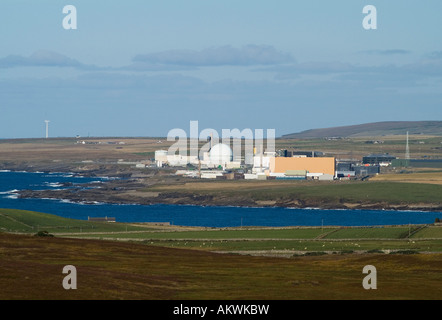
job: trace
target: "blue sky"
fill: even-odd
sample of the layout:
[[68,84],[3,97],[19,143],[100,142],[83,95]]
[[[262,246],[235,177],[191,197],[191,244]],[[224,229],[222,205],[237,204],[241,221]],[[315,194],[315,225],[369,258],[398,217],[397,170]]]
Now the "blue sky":
[[[44,119],[50,119],[50,137],[89,136],[165,136],[172,128],[181,128],[189,132],[189,121],[199,121],[199,128],[230,129],[276,129],[277,136],[309,129],[381,121],[404,120],[442,120],[442,40],[441,1],[370,1],[366,0],[316,1],[214,0],[118,1],[48,0],[39,1],[1,0],[0,8],[0,138],[42,137],[45,133]],[[377,30],[366,30],[362,28],[363,6],[371,4],[377,8]],[[62,26],[64,5],[74,5],[77,10],[77,30],[65,30]]]

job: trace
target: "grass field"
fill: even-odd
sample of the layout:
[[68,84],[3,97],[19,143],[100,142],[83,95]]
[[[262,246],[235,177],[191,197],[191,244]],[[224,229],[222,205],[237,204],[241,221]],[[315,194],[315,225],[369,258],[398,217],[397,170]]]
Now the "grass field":
[[383,228],[349,228],[341,229],[337,230],[326,237],[328,239],[403,239],[408,237],[408,235],[412,233],[418,229],[418,227],[387,227]]
[[272,228],[259,227],[247,228],[200,228],[173,226],[155,226],[143,224],[136,224],[93,222],[69,219],[42,213],[8,209],[0,209],[0,230],[17,233],[35,234],[40,230],[44,230],[58,237],[81,238],[138,242],[150,245],[180,248],[189,248],[210,251],[268,251],[281,250],[306,253],[313,251],[341,252],[358,251],[368,251],[411,250],[425,252],[442,252],[442,226],[425,225],[417,226],[371,227],[323,227],[294,227]]
[[[209,231],[185,231],[151,232],[134,233],[126,237],[131,239],[155,239],[159,240],[192,239],[223,240],[230,239],[232,240],[239,239],[312,239],[317,237],[323,233],[320,229],[291,229],[275,229],[243,230],[237,230],[233,228],[228,230],[216,229]],[[122,233],[116,233],[112,235],[115,238],[120,238],[126,235]]]
[[7,209],[0,209],[0,231],[27,233],[35,233],[40,230],[44,230],[50,232],[61,233],[96,232],[141,231],[145,231],[147,227],[135,226],[128,224],[95,222],[64,218],[54,215],[30,211]]
[[418,232],[411,237],[414,238],[425,238],[429,239],[436,238],[442,238],[442,229],[439,225],[439,227],[430,226],[428,227],[423,229]]
[[318,201],[332,203],[355,203],[362,202],[369,203],[410,204],[428,203],[429,204],[441,204],[442,185],[421,183],[405,183],[386,181],[337,181],[327,182],[305,181],[214,181],[210,182],[200,181],[171,185],[159,185],[144,189],[143,192],[171,192],[190,193],[198,195],[212,195],[230,197],[239,197],[250,198],[259,201],[291,200]]
[[418,241],[390,240],[360,240],[362,239],[331,241],[325,239],[321,241],[301,240],[296,241],[292,240],[283,241],[279,240],[247,241],[231,241],[227,240],[221,241],[196,240],[192,241],[186,240],[173,241],[169,240],[148,240],[143,242],[149,245],[154,245],[164,247],[182,248],[221,252],[239,253],[246,255],[253,255],[290,257],[298,255],[307,255],[320,253],[332,255],[339,254],[363,254],[373,252],[388,254],[392,254],[404,252],[411,253],[425,252],[442,253],[442,240],[422,240]]
[[430,170],[432,171],[420,172],[413,172],[405,174],[382,174],[375,177],[371,178],[371,181],[379,181],[400,182],[433,184],[442,185],[442,172],[439,170]]

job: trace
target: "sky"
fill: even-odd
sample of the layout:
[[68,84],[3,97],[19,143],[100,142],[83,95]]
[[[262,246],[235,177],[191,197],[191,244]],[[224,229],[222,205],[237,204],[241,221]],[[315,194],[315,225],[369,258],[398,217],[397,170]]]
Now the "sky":
[[[47,0],[1,0],[0,5],[0,138],[37,138],[45,136],[45,120],[49,120],[49,137],[106,136],[166,137],[171,129],[180,128],[190,133],[190,121],[198,121],[199,130],[211,128],[221,133],[222,129],[275,129],[276,136],[312,129],[385,121],[442,120],[442,6],[441,0],[396,0],[382,1],[360,0],[321,1],[265,0],[165,0],[161,1]],[[376,7],[376,29],[364,29],[363,22],[369,14],[362,11],[367,4]],[[76,29],[65,29],[62,22],[73,14],[62,10],[67,4],[76,8]]]

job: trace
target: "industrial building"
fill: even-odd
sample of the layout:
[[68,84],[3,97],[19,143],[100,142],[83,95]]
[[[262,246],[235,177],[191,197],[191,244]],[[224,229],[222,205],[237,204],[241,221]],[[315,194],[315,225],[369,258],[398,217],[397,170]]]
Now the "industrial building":
[[333,176],[334,176],[335,172],[335,157],[275,157],[270,159],[270,169],[269,167],[271,173],[285,173],[292,170],[304,170],[309,173],[327,174]]
[[176,174],[194,178],[213,179],[246,179],[265,180],[269,179],[284,180],[324,180],[364,178],[379,174],[382,166],[389,165],[393,162],[397,166],[421,165],[442,166],[442,160],[427,161],[423,163],[412,160],[399,161],[396,157],[386,154],[371,154],[363,157],[362,161],[358,160],[337,161],[334,157],[319,156],[324,154],[318,151],[306,152],[289,152],[285,150],[279,150],[275,152],[269,152],[253,150],[253,154],[245,154],[244,157],[253,158],[253,164],[245,164],[244,159],[236,159],[229,145],[220,143],[210,147],[207,152],[203,152],[200,157],[175,154],[170,155],[166,150],[156,150],[155,155],[155,162],[158,167],[167,166],[185,167],[189,164],[194,166],[194,170],[177,170]]
[[285,149],[281,149],[276,151],[277,156],[282,157],[304,156],[307,157],[320,157],[324,156],[324,153],[319,151],[292,151]]
[[442,159],[396,159],[392,161],[391,165],[394,167],[401,167],[422,168],[442,168]]
[[380,173],[380,168],[383,163],[373,165],[371,164],[361,164],[360,162],[352,161],[344,161],[340,162],[338,161],[336,165],[336,178],[340,179],[345,178],[351,178],[360,176],[375,175]]
[[361,166],[354,166],[355,175],[358,176],[364,176],[371,175],[375,175],[380,173],[380,166],[374,165],[365,165]]
[[355,164],[356,163],[350,161],[346,161],[340,162],[339,160],[336,164],[336,171],[339,172],[354,171],[353,168],[353,167]]
[[[155,153],[155,161],[158,168],[164,165],[173,166],[187,166],[188,163],[197,166],[199,171],[191,170],[178,170],[176,174],[192,177],[215,179],[254,179],[258,180],[275,179],[304,179],[327,180],[333,180],[335,173],[335,157],[318,157],[319,152],[310,152],[293,155],[289,157],[277,156],[280,153],[272,152],[257,152],[255,147],[252,155],[244,155],[249,157],[253,157],[253,165],[245,165],[238,160],[234,159],[232,150],[228,145],[219,143],[210,148],[208,152],[204,152],[201,158],[185,156],[176,154],[169,155],[166,150],[157,150]],[[244,172],[238,173],[238,169],[240,169]]]
[[376,165],[389,165],[397,157],[393,156],[392,156],[387,153],[385,154],[372,154],[363,157],[362,162],[363,164]]
[[209,152],[204,154],[203,161],[206,165],[216,167],[220,166],[227,167],[227,164],[229,164],[234,161],[233,160],[233,154],[232,150],[228,145],[220,143],[213,146],[209,151]]
[[164,150],[159,150],[155,151],[155,162],[158,168],[164,165],[173,166],[186,166],[187,164],[191,164],[195,166],[199,166],[206,169],[220,168],[227,169],[240,168],[242,162],[238,161],[234,161],[232,149],[228,145],[220,143],[213,146],[209,151],[204,153],[201,160],[198,156],[192,156],[176,154],[168,154],[168,151]]
[[167,153],[169,153],[165,150],[156,150],[155,153],[155,162],[157,166],[158,167],[162,167],[164,163],[165,164],[166,164],[168,160],[167,157]]

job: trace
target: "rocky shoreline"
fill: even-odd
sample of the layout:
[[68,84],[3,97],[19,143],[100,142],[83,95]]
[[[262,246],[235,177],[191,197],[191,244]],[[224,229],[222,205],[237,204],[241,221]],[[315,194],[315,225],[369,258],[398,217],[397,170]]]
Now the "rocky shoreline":
[[358,209],[391,210],[434,211],[442,211],[442,206],[438,204],[425,203],[419,204],[393,204],[382,202],[372,202],[364,201],[352,203],[336,201],[332,202],[319,199],[278,199],[261,201],[239,194],[234,196],[221,193],[213,194],[201,194],[184,191],[164,192],[148,192],[149,187],[162,183],[170,184],[183,183],[182,179],[165,172],[157,170],[137,171],[132,168],[117,166],[93,165],[78,167],[66,165],[48,168],[43,165],[25,164],[12,166],[0,166],[0,170],[38,172],[67,172],[88,177],[104,177],[117,178],[102,182],[98,188],[96,184],[77,186],[65,186],[68,188],[53,190],[20,190],[15,193],[20,198],[46,198],[64,200],[81,203],[138,204],[142,205],[163,204],[207,206],[269,207],[311,208],[322,209]]
[[57,164],[20,162],[18,163],[6,162],[0,164],[0,170],[5,170],[21,172],[35,172],[58,173],[70,173],[86,177],[103,177],[124,178],[128,178],[132,176],[134,172],[129,168],[118,165],[98,164],[85,164],[81,165],[73,163],[72,164],[66,163],[55,163]]
[[247,198],[204,195],[194,195],[176,192],[170,193],[159,193],[153,192],[146,194],[140,192],[139,196],[135,190],[118,191],[113,188],[105,188],[97,190],[90,190],[86,191],[77,189],[61,190],[22,190],[17,192],[18,198],[40,198],[64,200],[80,203],[91,204],[97,203],[150,205],[157,204],[189,205],[202,206],[224,206],[247,207],[281,207],[305,209],[321,209],[330,210],[334,209],[371,210],[424,211],[431,211],[438,212],[442,211],[442,207],[437,205],[396,205],[384,203],[327,203],[319,201],[301,201],[297,200],[287,201],[255,201]]
[[279,207],[302,208],[331,209],[351,209],[394,210],[431,211],[442,211],[442,207],[438,205],[427,204],[405,205],[399,205],[384,203],[372,203],[368,202],[354,203],[325,202],[320,200],[308,199],[299,200],[295,199],[287,200],[277,200],[257,201],[240,195],[236,196],[228,196],[221,193],[218,195],[202,195],[185,192],[147,192],[143,190],[147,185],[134,179],[125,179],[123,180],[113,180],[102,183],[99,188],[87,189],[74,187],[60,190],[22,190],[17,192],[19,198],[41,198],[62,199],[80,203],[136,204],[143,205],[163,204],[186,205],[209,206],[228,206],[251,207]]

